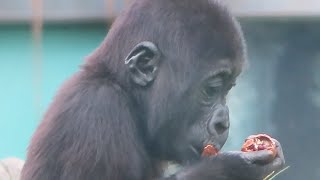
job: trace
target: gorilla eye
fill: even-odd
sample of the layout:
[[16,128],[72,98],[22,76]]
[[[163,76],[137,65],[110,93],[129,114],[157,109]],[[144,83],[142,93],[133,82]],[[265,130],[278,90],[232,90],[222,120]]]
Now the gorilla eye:
[[218,94],[220,90],[221,89],[217,87],[213,87],[207,86],[206,88],[205,86],[204,92],[207,97],[212,97]]
[[204,88],[204,92],[206,96],[207,97],[211,98],[218,94],[221,90],[223,86],[223,80],[220,78],[214,78],[207,82],[206,86]]

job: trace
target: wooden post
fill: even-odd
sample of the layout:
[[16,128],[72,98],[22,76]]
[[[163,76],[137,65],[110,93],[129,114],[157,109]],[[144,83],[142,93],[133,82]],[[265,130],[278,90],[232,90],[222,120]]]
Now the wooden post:
[[124,7],[122,8],[125,8],[129,6],[130,2],[130,0],[124,0]]
[[33,69],[33,90],[35,107],[37,108],[37,113],[40,117],[42,110],[42,105],[41,107],[42,99],[42,75],[43,77],[42,68],[43,64],[42,59],[43,59],[42,54],[42,41],[43,19],[43,1],[41,0],[32,0],[32,23],[31,21],[32,29],[32,39],[33,57],[32,61]]
[[105,0],[106,12],[106,16],[109,18],[107,19],[112,18],[115,16],[115,12],[114,8],[115,4],[114,0]]

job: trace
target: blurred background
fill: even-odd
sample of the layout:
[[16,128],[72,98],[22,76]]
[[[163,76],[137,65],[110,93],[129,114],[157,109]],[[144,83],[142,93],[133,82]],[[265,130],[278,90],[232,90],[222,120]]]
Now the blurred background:
[[[250,65],[241,76],[236,86],[231,92],[229,99],[231,122],[231,133],[224,150],[239,150],[245,138],[250,134],[263,133],[270,134],[282,143],[287,162],[291,167],[276,179],[296,180],[303,179],[313,180],[320,179],[320,39],[320,0],[270,0],[266,1],[246,0],[226,0],[232,11],[238,18],[242,26],[247,41]],[[102,42],[113,20],[131,0],[53,0],[49,1],[35,0],[30,1],[22,0],[0,0],[0,159],[13,156],[24,159],[29,141],[42,116],[56,91],[63,81],[76,71],[86,57]]]

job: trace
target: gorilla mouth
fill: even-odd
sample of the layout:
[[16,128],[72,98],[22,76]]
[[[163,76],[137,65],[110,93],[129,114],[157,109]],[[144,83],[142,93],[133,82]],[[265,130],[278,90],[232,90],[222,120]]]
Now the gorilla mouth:
[[212,144],[208,144],[205,146],[200,146],[202,147],[198,146],[190,145],[190,148],[193,153],[197,156],[199,157],[204,156],[216,155],[220,150],[219,146],[217,146]]
[[204,148],[202,153],[201,156],[206,157],[212,156],[216,156],[217,155],[219,150],[214,146],[210,144],[207,144]]

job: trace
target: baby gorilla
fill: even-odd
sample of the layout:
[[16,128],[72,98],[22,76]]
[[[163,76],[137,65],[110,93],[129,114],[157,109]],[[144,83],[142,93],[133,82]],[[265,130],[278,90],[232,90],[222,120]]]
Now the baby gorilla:
[[246,57],[245,47],[242,33],[238,24],[225,7],[214,0],[137,0],[116,20],[102,44],[86,61],[80,70],[76,73],[61,87],[32,138],[22,176],[22,180],[146,180],[162,178],[160,164],[164,161],[174,161],[183,165],[182,170],[168,179],[187,180],[257,180],[282,167],[284,162],[280,144],[277,142],[277,155],[274,160],[271,152],[263,151],[245,153],[241,152],[224,152],[212,158],[201,158],[201,153],[205,145],[209,144],[220,150],[228,137],[229,121],[229,114],[226,102],[226,96],[235,83],[237,77],[240,73]]

